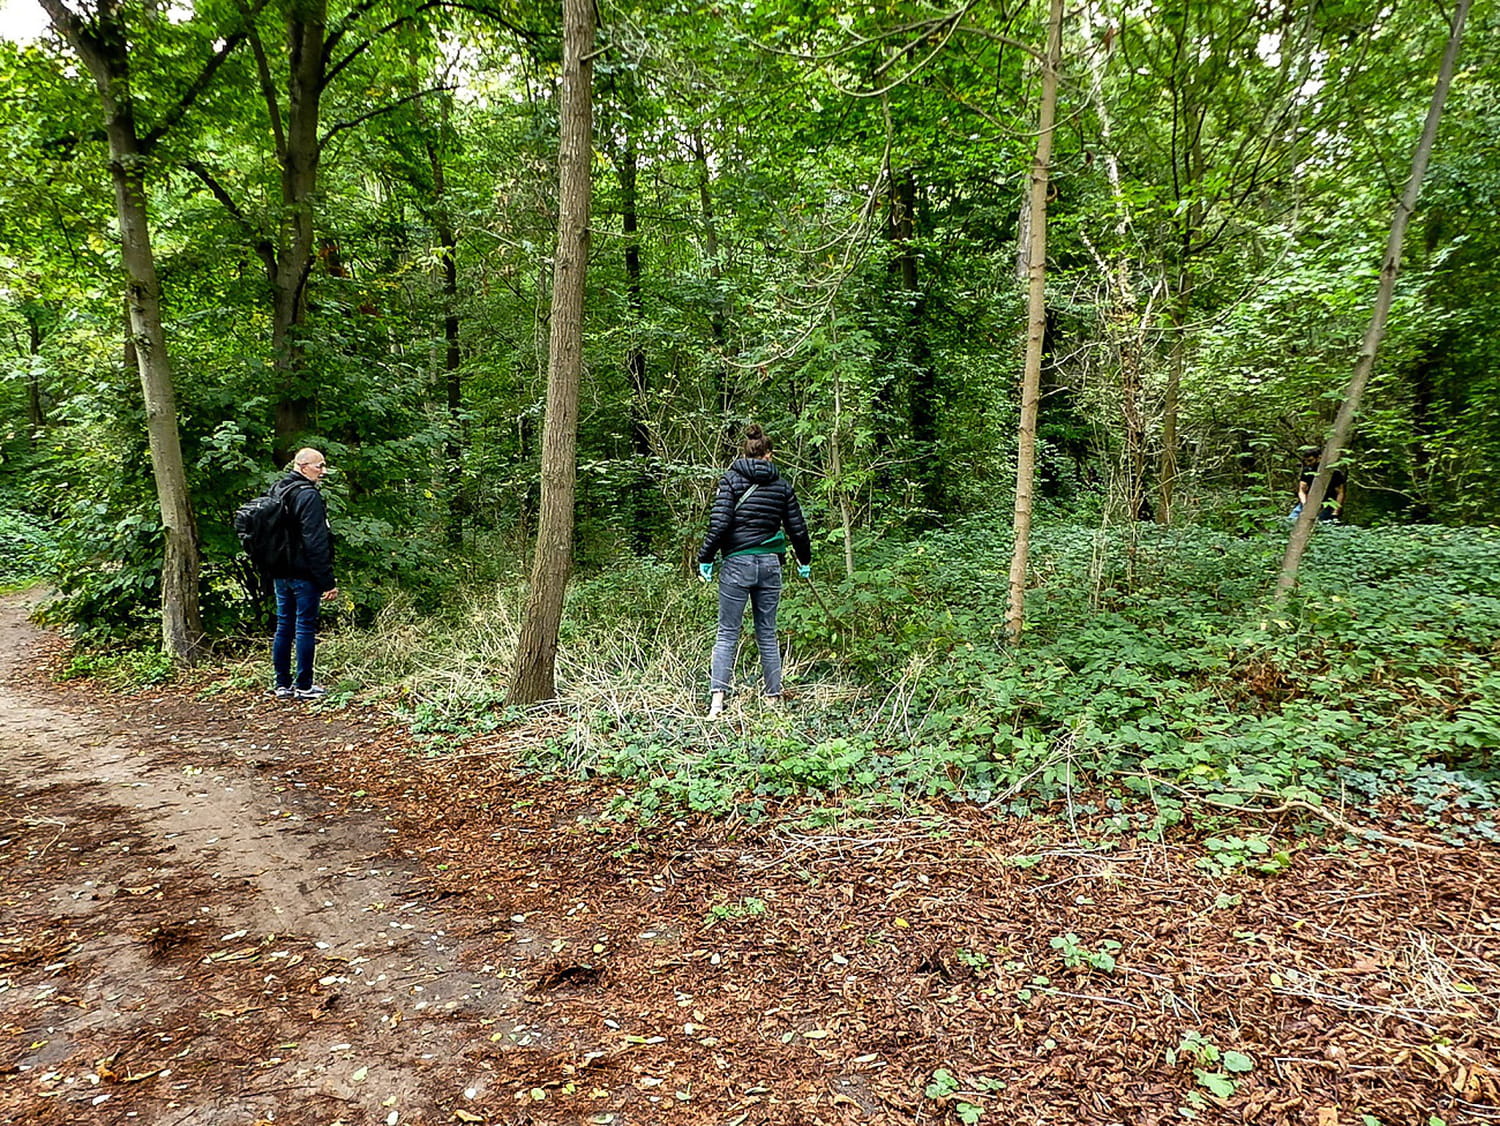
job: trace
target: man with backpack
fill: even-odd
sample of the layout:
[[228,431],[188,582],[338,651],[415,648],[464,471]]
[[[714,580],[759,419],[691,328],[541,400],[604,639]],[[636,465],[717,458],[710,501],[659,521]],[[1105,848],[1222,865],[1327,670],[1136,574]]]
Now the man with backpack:
[[[277,698],[316,699],[326,695],[326,689],[312,680],[320,601],[332,601],[339,595],[333,573],[333,547],[325,502],[317,486],[327,471],[326,457],[316,449],[305,448],[296,452],[292,470],[272,486],[267,495],[279,501],[286,542],[284,548],[265,561],[265,573],[273,582],[278,621],[271,649]],[[292,653],[295,646],[297,674],[294,682],[292,674]]]

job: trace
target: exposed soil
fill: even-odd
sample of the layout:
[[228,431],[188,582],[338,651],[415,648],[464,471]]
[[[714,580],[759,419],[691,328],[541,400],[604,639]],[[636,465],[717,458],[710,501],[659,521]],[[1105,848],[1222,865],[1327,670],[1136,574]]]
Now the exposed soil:
[[1206,875],[1200,847],[1122,840],[1107,848],[1085,826],[1101,813],[1081,804],[1051,820],[1016,820],[966,806],[868,814],[819,828],[779,815],[757,824],[685,821],[645,831],[602,818],[612,784],[545,779],[516,770],[512,749],[565,727],[549,717],[432,759],[373,711],[329,711],[186,683],[125,696],[50,678],[61,644],[27,625],[22,599],[0,601],[0,1123],[528,1123],[901,1124],[955,1122],[1144,1125],[1172,1121],[1343,1126],[1500,1122],[1500,855],[1494,848],[1381,849],[1297,824],[1294,810],[1261,827],[1292,848],[1291,866],[1275,876]]

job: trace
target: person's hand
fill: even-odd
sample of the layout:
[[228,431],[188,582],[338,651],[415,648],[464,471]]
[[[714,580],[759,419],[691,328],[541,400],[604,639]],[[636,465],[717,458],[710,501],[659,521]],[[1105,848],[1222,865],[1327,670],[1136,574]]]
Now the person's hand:
[[339,589],[336,587],[324,592],[321,596],[321,600],[325,602],[331,602],[337,599],[339,595]]
[[810,580],[811,569],[809,564],[799,564],[797,569],[799,577],[805,580]]
[[699,576],[702,582],[707,583],[712,580],[713,563],[699,563],[698,568]]

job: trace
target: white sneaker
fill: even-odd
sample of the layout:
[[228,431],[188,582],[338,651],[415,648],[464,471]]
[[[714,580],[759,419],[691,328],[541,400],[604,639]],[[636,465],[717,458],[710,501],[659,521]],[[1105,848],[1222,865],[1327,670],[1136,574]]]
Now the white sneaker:
[[724,706],[725,694],[722,692],[714,692],[711,697],[711,704],[706,716],[707,720],[717,720],[722,714]]
[[278,699],[289,699],[294,697],[295,693],[295,689],[290,686],[278,686],[273,689],[273,695]]
[[315,684],[307,688],[297,688],[293,690],[293,694],[296,699],[307,700],[314,700],[323,698],[328,695],[328,690],[323,686]]

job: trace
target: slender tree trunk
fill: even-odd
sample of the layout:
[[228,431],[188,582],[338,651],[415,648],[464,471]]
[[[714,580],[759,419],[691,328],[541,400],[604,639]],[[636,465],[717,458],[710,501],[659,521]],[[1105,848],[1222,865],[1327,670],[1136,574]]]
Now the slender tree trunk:
[[559,174],[559,232],[554,268],[547,404],[542,453],[542,506],[528,598],[518,644],[516,667],[507,699],[510,703],[525,706],[555,697],[556,652],[565,591],[572,564],[578,406],[581,377],[585,277],[588,257],[592,143],[591,52],[595,35],[593,0],[563,0],[563,73],[560,116]]
[[1042,71],[1042,95],[1038,118],[1038,138],[1030,179],[1028,265],[1028,331],[1022,381],[1014,519],[1014,548],[1009,579],[1009,601],[1005,628],[1012,643],[1018,643],[1023,632],[1035,469],[1035,454],[1040,378],[1046,329],[1045,275],[1046,251],[1046,207],[1061,55],[1062,0],[1050,0],[1046,56]]
[[1184,260],[1179,271],[1177,290],[1171,314],[1170,333],[1171,340],[1162,410],[1162,445],[1158,466],[1158,500],[1157,521],[1165,525],[1171,523],[1179,468],[1179,438],[1178,429],[1180,390],[1186,364],[1188,316],[1193,284],[1189,268]]
[[28,309],[25,313],[28,332],[29,353],[32,360],[27,379],[27,409],[29,445],[35,448],[41,439],[46,423],[41,390],[39,358],[43,339],[40,316]]
[[630,518],[632,540],[638,550],[644,551],[650,548],[653,486],[649,461],[652,450],[649,404],[649,371],[644,341],[645,319],[638,197],[638,156],[635,135],[637,113],[633,82],[627,79],[622,85],[627,119],[621,124],[624,136],[618,163],[618,175],[622,206],[622,226],[627,308],[630,321],[630,339],[625,359],[630,388],[629,422],[632,452],[637,462],[637,471],[630,488]]
[[846,577],[852,577],[854,573],[853,535],[854,517],[853,507],[848,488],[843,479],[843,461],[842,438],[843,431],[842,406],[842,379],[839,369],[834,370],[834,418],[828,444],[829,450],[828,477],[836,489],[843,534]]
[[[1131,229],[1130,206],[1123,190],[1119,162],[1112,141],[1112,122],[1103,91],[1103,62],[1110,36],[1105,29],[1103,46],[1091,43],[1090,58],[1091,77],[1090,92],[1099,120],[1104,162],[1116,214],[1115,235],[1118,244],[1112,267],[1100,257],[1100,264],[1109,297],[1108,333],[1119,369],[1120,406],[1123,429],[1123,449],[1121,467],[1128,521],[1151,519],[1151,506],[1147,500],[1146,429],[1143,407],[1143,326],[1140,322],[1135,284],[1126,243]],[[1092,4],[1086,11],[1091,39],[1096,25],[1108,29],[1100,6]],[[1129,541],[1132,575],[1136,538],[1132,531]]]
[[1472,0],[1458,0],[1453,15],[1450,33],[1420,139],[1413,158],[1411,174],[1395,210],[1381,269],[1373,311],[1351,379],[1320,458],[1319,468],[1289,540],[1276,583],[1274,602],[1281,606],[1295,584],[1300,563],[1312,535],[1332,474],[1332,470],[1345,448],[1383,337],[1392,301],[1406,229],[1417,203],[1459,53],[1463,28]]
[[735,415],[735,387],[732,369],[724,359],[728,335],[728,312],[725,306],[725,296],[719,285],[723,270],[712,192],[712,180],[705,143],[697,132],[691,135],[690,146],[697,170],[697,181],[704,236],[704,248],[710,263],[709,275],[714,283],[714,293],[709,325],[720,359],[715,375],[719,399],[720,416],[724,423],[720,433],[720,457],[733,457],[738,447]]
[[[1173,520],[1180,455],[1179,418],[1180,392],[1188,354],[1188,328],[1195,285],[1193,258],[1205,215],[1203,199],[1206,163],[1202,142],[1205,115],[1194,82],[1174,73],[1173,171],[1175,192],[1179,208],[1175,291],[1170,308],[1170,350],[1162,409],[1162,445],[1158,469],[1158,523],[1169,525]],[[1177,24],[1179,62],[1198,48],[1187,37],[1186,24]]]
[[937,449],[938,398],[931,361],[925,301],[920,288],[920,261],[914,245],[918,190],[915,172],[909,167],[894,170],[886,169],[890,190],[886,236],[896,250],[889,271],[901,290],[906,313],[894,349],[905,352],[907,378],[906,409],[923,499],[929,511],[940,512],[946,468],[939,463]]
[[628,122],[618,171],[622,200],[622,226],[627,292],[627,305],[633,333],[625,357],[632,395],[630,425],[632,450],[639,458],[650,456],[651,447],[647,408],[648,384],[647,354],[641,337],[644,315],[643,277],[638,208],[638,157],[633,133]]
[[145,178],[145,160],[135,122],[126,34],[110,9],[102,9],[94,25],[87,25],[59,0],[42,0],[54,27],[66,38],[94,77],[103,108],[120,234],[130,329],[129,345],[135,356],[144,398],[149,448],[165,539],[161,584],[163,649],[175,660],[191,664],[200,653],[203,637],[199,600],[200,554],[179,437],[172,378],[161,315],[159,289],[150,234]]
[[464,453],[459,298],[458,289],[457,236],[452,218],[446,185],[446,170],[443,158],[442,138],[448,129],[448,104],[445,99],[437,139],[428,139],[427,150],[433,181],[432,217],[438,241],[444,348],[441,380],[448,417],[448,431],[445,443],[445,468],[442,476],[447,495],[448,519],[447,535],[451,543],[462,544],[464,530],[465,505],[462,487],[462,462]]

